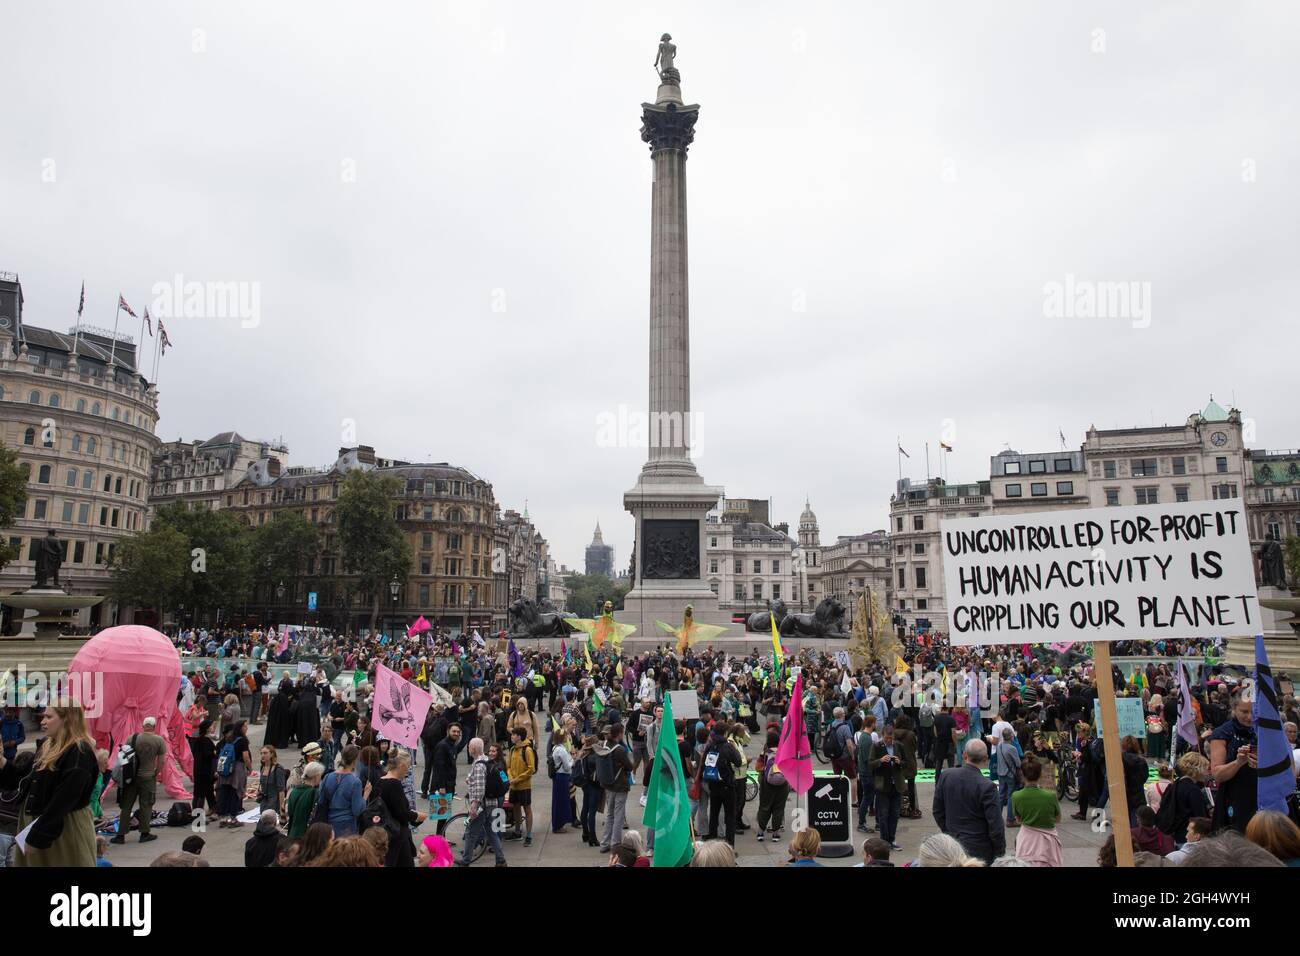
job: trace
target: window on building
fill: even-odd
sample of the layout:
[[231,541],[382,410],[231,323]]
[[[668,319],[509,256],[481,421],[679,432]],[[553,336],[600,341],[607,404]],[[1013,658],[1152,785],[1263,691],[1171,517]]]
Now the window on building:
[[927,587],[927,568],[924,566],[917,566],[914,571],[915,581],[915,587],[919,589]]
[[1132,477],[1154,477],[1157,473],[1157,459],[1153,458],[1142,458],[1140,459],[1130,459],[1130,466]]
[[1221,484],[1212,486],[1214,498],[1219,499],[1237,498],[1237,486],[1234,482],[1230,484]]
[[33,501],[33,520],[41,520],[45,519],[47,512],[47,501],[42,499],[38,499]]
[[1048,487],[1046,482],[1035,482],[1031,484],[1031,496],[1037,497],[1042,496],[1046,496]]
[[902,566],[897,568],[898,576],[898,586],[901,590],[906,587],[906,568]]
[[763,600],[763,584],[760,582],[753,582],[753,596],[755,600]]
[[29,393],[29,398],[28,400],[30,404],[41,404],[41,397],[39,391],[34,390]]
[[433,546],[433,536],[431,532],[423,532],[421,539],[423,549],[427,550],[431,550]]
[[1137,504],[1154,504],[1158,503],[1158,487],[1139,487],[1135,489],[1136,501]]
[[718,541],[717,537],[710,537],[710,547],[718,547]]
[[38,475],[37,482],[41,484],[49,484],[51,477],[51,465],[41,465],[38,470]]
[[928,599],[922,598],[917,598],[917,610],[928,610]]
[[745,600],[745,592],[744,585],[740,583],[734,584],[734,600],[741,601]]
[[428,556],[422,556],[420,559],[420,575],[427,575],[431,574],[431,558]]
[[1058,458],[1054,460],[1054,472],[1067,472],[1072,470],[1072,461],[1068,458]]
[[1032,474],[1041,474],[1046,472],[1046,462],[1043,460],[1031,460],[1029,463],[1029,472]]
[[92,406],[91,413],[97,416],[101,414],[101,404],[98,402],[94,402]]
[[1114,479],[1116,476],[1116,462],[1113,460],[1108,460],[1103,462],[1103,477],[1110,479]]
[[781,585],[778,583],[773,583],[771,589],[771,594],[772,600],[781,600]]
[[896,530],[901,532],[903,529],[903,517],[899,516],[896,519]]
[[1172,474],[1176,476],[1186,475],[1186,458],[1182,456],[1177,456],[1172,458]]
[[711,559],[709,563],[709,573],[714,574],[720,573],[718,571],[718,561],[715,559]]
[[77,523],[85,525],[89,523],[89,503],[80,503],[78,506]]
[[761,573],[761,560],[753,560],[753,573]]
[[103,564],[105,544],[101,542],[96,544],[95,559],[94,563],[97,565]]
[[913,518],[913,530],[924,530],[924,515],[915,515]]
[[734,562],[734,568],[733,573],[738,575],[743,573],[742,566],[742,560],[738,558]]
[[1058,481],[1056,484],[1056,490],[1058,495],[1073,495],[1073,481]]
[[66,523],[71,523],[73,519],[73,501],[64,501],[63,503],[61,520]]
[[1228,469],[1228,457],[1220,456],[1216,458],[1216,471],[1219,473],[1227,473]]
[[[926,553],[926,544],[923,542],[915,542],[913,548],[914,554],[922,555]],[[902,553],[902,549],[900,547],[900,554]]]
[[1187,502],[1189,499],[1189,485],[1178,485],[1174,487],[1175,501],[1180,502]]
[[1005,487],[1005,493],[1008,498],[1022,497],[1022,485],[1019,483],[1008,483]]
[[462,536],[457,533],[448,533],[447,538],[447,549],[453,551],[457,551],[461,550]]
[[1017,461],[1007,461],[1004,466],[1004,473],[1008,475],[1018,475],[1022,473],[1021,467],[1021,463]]
[[34,427],[29,427],[25,430],[24,437],[24,444],[28,446],[33,446],[35,443],[35,436],[36,432]]
[[122,478],[119,476],[114,479],[114,486],[113,490],[115,494],[121,494],[122,488]]
[[1274,521],[1270,521],[1267,525],[1268,534],[1274,539],[1280,541],[1282,536],[1280,522]]
[[87,439],[86,453],[90,455],[96,455],[97,443],[95,437],[92,436]]
[[1119,497],[1119,490],[1112,488],[1110,489],[1105,489],[1106,505],[1109,506],[1115,506],[1120,504]]
[[897,554],[901,556],[905,554],[905,545],[899,544],[896,548]]
[[780,560],[773,560],[773,574],[781,574],[781,564]]

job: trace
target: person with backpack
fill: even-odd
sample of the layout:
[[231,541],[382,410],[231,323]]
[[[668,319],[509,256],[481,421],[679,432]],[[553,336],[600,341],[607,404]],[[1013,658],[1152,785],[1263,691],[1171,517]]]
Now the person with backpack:
[[845,708],[836,706],[833,711],[833,719],[822,741],[822,752],[831,762],[833,770],[848,777],[852,780],[857,780],[857,751],[853,740],[852,727],[845,719]]
[[117,834],[109,841],[119,845],[125,842],[125,835],[129,831],[132,809],[139,800],[140,842],[145,843],[158,838],[150,832],[153,808],[156,797],[156,778],[159,762],[168,753],[167,742],[154,732],[156,720],[153,716],[144,718],[141,732],[132,736],[121,749],[114,779],[120,787],[119,800],[121,807]]
[[322,784],[312,822],[328,823],[332,827],[336,837],[354,835],[358,833],[357,821],[372,793],[372,787],[368,784],[364,785],[354,772],[359,753],[355,745],[345,747],[339,759],[339,769],[326,775]]
[[598,842],[598,851],[607,854],[611,852],[611,848],[620,844],[626,821],[626,806],[632,778],[633,761],[630,750],[624,742],[624,726],[620,723],[611,723],[608,728],[606,741],[595,748],[597,781],[605,795],[605,816],[602,833]]
[[771,838],[774,842],[783,828],[784,814],[790,790],[788,782],[774,760],[779,741],[779,730],[768,730],[764,748],[756,763],[759,774],[759,806],[756,818],[758,831],[757,842],[764,842],[764,833],[770,829]]
[[874,714],[865,714],[862,727],[855,737],[855,747],[858,794],[858,831],[865,834],[875,832],[876,828],[867,824],[868,815],[875,816],[875,789],[870,763],[873,748],[879,740],[879,735],[876,730],[876,719]]
[[249,743],[246,733],[246,722],[241,719],[226,728],[217,751],[216,767],[217,789],[217,814],[222,818],[219,827],[242,827],[243,823],[237,819],[243,809],[243,800],[248,774],[251,769],[251,756]]
[[376,825],[387,831],[389,839],[385,868],[415,867],[415,846],[411,829],[426,820],[426,814],[414,808],[407,796],[405,782],[412,765],[411,752],[402,746],[391,750],[385,775],[381,779],[377,792],[372,791],[362,811],[364,830]]
[[535,748],[524,723],[510,729],[511,745],[507,761],[509,789],[509,799],[512,809],[514,828],[503,837],[508,840],[523,838],[525,848],[532,845],[533,814],[531,805],[532,779],[537,770],[537,757]]
[[582,795],[582,804],[579,816],[583,834],[583,842],[594,847],[600,845],[596,830],[596,819],[602,796],[602,790],[596,778],[595,735],[588,735],[582,739],[582,746],[574,761],[572,773],[572,784]]
[[470,740],[467,749],[472,761],[467,780],[468,823],[462,857],[455,861],[457,866],[469,866],[480,842],[486,841],[494,856],[497,867],[506,867],[507,863],[494,822],[495,817],[508,790],[508,782],[498,763],[485,756],[483,738],[475,737]]
[[709,827],[706,839],[718,839],[718,819],[720,814],[724,815],[727,843],[734,848],[736,828],[736,792],[735,783],[737,770],[742,766],[742,758],[726,735],[727,727],[726,722],[720,722],[715,725],[702,759],[701,778],[709,792],[710,806]]

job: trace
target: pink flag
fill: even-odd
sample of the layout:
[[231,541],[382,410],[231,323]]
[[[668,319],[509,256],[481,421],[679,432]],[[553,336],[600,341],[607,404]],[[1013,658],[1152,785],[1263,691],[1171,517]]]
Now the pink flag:
[[277,647],[277,654],[282,654],[288,649],[289,643],[289,631],[287,623],[284,627],[283,633]]
[[793,791],[800,795],[805,793],[813,786],[813,771],[812,756],[804,722],[802,698],[802,673],[796,678],[788,710],[783,722],[779,745],[775,755],[775,761]]
[[421,615],[408,629],[408,636],[413,636],[423,633],[432,629],[432,625]]
[[372,708],[371,723],[381,736],[408,747],[414,747],[418,745],[424,720],[432,701],[432,694],[406,680],[382,664],[377,664]]
[[1069,650],[1075,642],[1061,642],[1050,644],[1051,649],[1059,653],[1063,653]]

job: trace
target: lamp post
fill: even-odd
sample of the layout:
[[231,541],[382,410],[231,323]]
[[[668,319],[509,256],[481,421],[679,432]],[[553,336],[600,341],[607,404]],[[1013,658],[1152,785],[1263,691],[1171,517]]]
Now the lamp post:
[[391,596],[394,609],[393,613],[395,618],[397,610],[399,592],[401,588],[401,583],[395,576],[389,586]]

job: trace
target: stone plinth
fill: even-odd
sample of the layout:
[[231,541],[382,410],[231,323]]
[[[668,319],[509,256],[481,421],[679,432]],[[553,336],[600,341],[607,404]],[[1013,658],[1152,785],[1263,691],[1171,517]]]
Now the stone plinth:
[[[1285,673],[1292,678],[1300,678],[1300,640],[1292,625],[1300,622],[1300,598],[1276,587],[1265,587],[1258,590],[1261,613],[1261,628],[1270,666],[1275,674]],[[1255,666],[1254,636],[1230,638],[1227,643],[1226,663],[1251,669]]]

